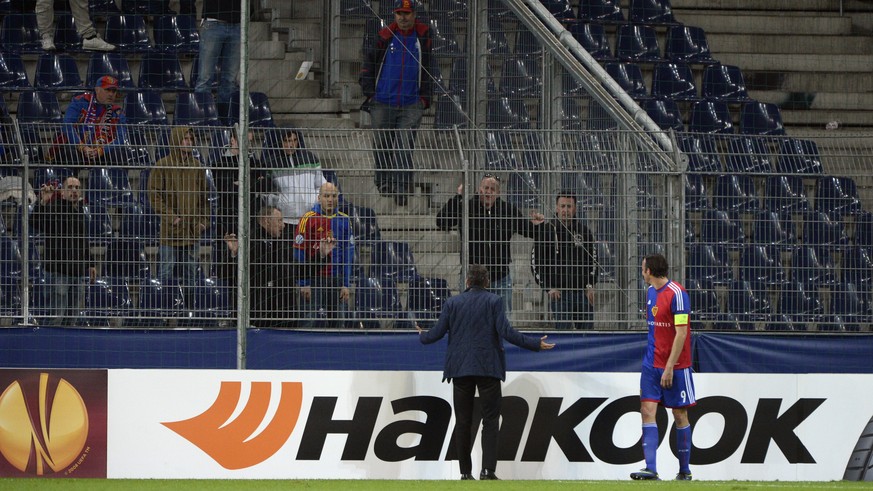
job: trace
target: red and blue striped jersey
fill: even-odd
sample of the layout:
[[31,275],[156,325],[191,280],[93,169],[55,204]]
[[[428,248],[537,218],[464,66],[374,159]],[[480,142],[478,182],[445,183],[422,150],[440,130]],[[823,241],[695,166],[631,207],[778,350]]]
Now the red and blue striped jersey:
[[691,340],[689,319],[690,309],[689,295],[682,285],[673,281],[669,281],[660,289],[650,286],[647,291],[646,308],[646,314],[648,329],[648,344],[643,364],[657,368],[665,368],[672,348],[677,326],[689,326],[689,332],[674,369],[683,369],[691,366]]

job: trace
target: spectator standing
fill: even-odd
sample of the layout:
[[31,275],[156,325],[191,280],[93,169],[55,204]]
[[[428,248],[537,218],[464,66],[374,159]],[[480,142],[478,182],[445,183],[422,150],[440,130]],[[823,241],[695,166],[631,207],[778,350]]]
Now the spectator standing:
[[104,75],[98,79],[93,92],[82,94],[72,99],[65,113],[62,132],[49,152],[48,160],[62,159],[66,165],[123,164],[123,153],[127,142],[126,121],[122,106],[115,103],[118,93],[118,79],[109,75]]
[[196,281],[199,240],[209,226],[210,211],[205,170],[194,155],[195,136],[192,128],[180,126],[172,129],[170,136],[170,154],[158,161],[150,173],[147,186],[150,203],[155,212],[161,218],[159,245],[159,266],[158,277],[162,284],[169,284],[177,278],[184,289],[186,303],[193,299],[192,291]]
[[375,174],[375,184],[382,195],[392,196],[398,206],[406,206],[413,187],[412,162],[415,134],[419,126],[424,110],[430,107],[432,98],[431,61],[432,40],[429,25],[415,20],[416,0],[395,0],[394,22],[379,31],[372,46],[366,47],[362,69],[359,80],[367,100],[364,106],[369,108],[373,128],[377,130],[374,144]]
[[[213,176],[218,197],[218,206],[217,215],[218,229],[221,234],[236,233],[238,228],[239,202],[239,159],[240,149],[236,129],[230,131],[229,144],[221,149],[220,156],[214,160],[212,167]],[[248,130],[249,152],[250,182],[252,195],[250,210],[254,213],[260,208],[260,197],[272,190],[263,171],[262,164],[257,158],[253,150],[255,135],[254,131]]]
[[338,191],[335,185],[329,182],[322,185],[318,197],[318,203],[300,219],[295,240],[295,257],[298,262],[310,262],[317,252],[317,247],[323,238],[332,238],[336,243],[331,258],[331,263],[321,268],[312,280],[303,280],[299,282],[304,301],[308,304],[304,315],[310,319],[304,327],[313,327],[321,324],[315,320],[322,317],[343,319],[347,317],[350,296],[351,274],[354,262],[355,244],[348,215],[338,211]]
[[633,480],[659,480],[656,464],[657,449],[660,443],[656,415],[659,404],[672,409],[676,433],[676,452],[679,462],[679,471],[675,480],[692,480],[692,474],[690,470],[691,428],[687,409],[697,404],[693,380],[690,327],[689,317],[691,310],[689,295],[682,285],[667,278],[668,266],[666,258],[658,253],[644,257],[641,268],[644,281],[650,285],[646,295],[646,317],[648,329],[648,342],[642,365],[640,388],[642,427],[642,444],[646,467],[629,475]]
[[[491,291],[503,299],[505,311],[509,314],[512,310],[512,280],[510,268],[511,259],[510,240],[516,234],[532,238],[536,237],[539,227],[544,221],[544,216],[540,213],[532,213],[529,219],[525,219],[516,207],[500,198],[500,180],[496,175],[486,174],[479,183],[478,193],[468,201],[470,232],[467,265],[478,264],[488,267]],[[445,232],[454,228],[462,231],[463,185],[460,185],[456,196],[447,202],[437,215],[437,227]]]
[[211,93],[210,85],[218,66],[222,67],[216,102],[220,119],[229,117],[230,103],[235,91],[235,82],[240,68],[240,48],[241,0],[211,0],[203,3],[201,17],[199,51],[199,69],[195,92],[202,93]]
[[311,152],[300,147],[302,138],[299,132],[288,129],[280,132],[280,148],[271,151],[268,173],[278,197],[276,205],[282,212],[286,222],[296,226],[302,216],[311,209],[313,203],[318,201],[319,191],[322,185],[328,182],[323,173],[318,158]]
[[576,196],[568,191],[560,191],[556,199],[556,216],[539,229],[539,235],[531,253],[531,266],[534,277],[538,283],[548,293],[550,309],[558,329],[580,329],[593,327],[593,309],[595,294],[594,286],[598,278],[598,267],[594,237],[590,230],[576,216]]
[[[325,237],[320,240],[315,254],[305,263],[297,262],[294,257],[294,237],[284,223],[282,213],[279,209],[271,206],[264,206],[259,212],[257,226],[253,228],[250,240],[250,255],[251,317],[257,327],[296,327],[298,287],[298,280],[314,277],[318,268],[329,262],[335,241],[332,237]],[[240,245],[235,233],[224,234],[224,240],[227,247],[224,258],[220,261],[219,275],[234,287],[238,284],[236,259]]]
[[480,480],[498,480],[496,474],[499,421],[502,396],[501,383],[506,377],[506,368],[503,339],[519,347],[533,351],[553,349],[554,344],[546,342],[546,335],[538,339],[523,335],[513,328],[508,321],[501,299],[487,290],[489,283],[489,272],[482,265],[471,265],[465,283],[467,288],[463,293],[448,300],[443,308],[436,325],[427,332],[417,326],[421,343],[428,344],[438,341],[448,333],[449,337],[443,379],[451,382],[453,386],[453,403],[456,422],[453,439],[459,463],[462,480],[475,480],[472,474],[471,445],[476,436],[472,428],[475,393],[478,388],[482,423],[482,469],[480,475]]
[[48,297],[52,326],[73,325],[73,319],[77,317],[84,297],[84,280],[93,282],[96,278],[96,268],[92,259],[87,233],[86,216],[83,208],[81,183],[77,178],[71,176],[66,179],[58,191],[53,184],[44,184],[40,191],[40,200],[34,210],[33,219],[35,228],[41,232],[46,239],[42,259],[50,291]]
[[[103,51],[115,51],[116,46],[107,42],[98,36],[89,14],[89,0],[69,0],[69,6],[75,22],[78,34],[83,38],[82,48],[86,50]],[[54,31],[54,0],[36,0],[35,10],[38,28],[41,38],[42,49],[46,51],[55,51],[56,47],[53,41]]]

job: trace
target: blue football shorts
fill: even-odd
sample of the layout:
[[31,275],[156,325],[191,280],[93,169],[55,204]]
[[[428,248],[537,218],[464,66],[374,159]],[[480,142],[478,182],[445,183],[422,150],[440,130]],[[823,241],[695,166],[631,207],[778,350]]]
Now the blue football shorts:
[[664,370],[648,366],[644,366],[641,373],[640,384],[641,400],[657,402],[668,408],[681,408],[696,405],[696,400],[691,367],[674,371],[673,383],[671,388],[661,387],[660,383]]

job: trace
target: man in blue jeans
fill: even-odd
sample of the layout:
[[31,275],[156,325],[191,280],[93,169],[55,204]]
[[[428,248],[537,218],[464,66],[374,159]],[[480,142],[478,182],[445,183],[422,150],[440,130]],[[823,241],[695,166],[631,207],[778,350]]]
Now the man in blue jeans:
[[221,67],[220,78],[216,102],[220,118],[228,118],[229,105],[234,94],[236,77],[239,71],[240,61],[240,46],[241,2],[237,0],[211,0],[203,3],[199,50],[199,69],[195,93],[209,93],[211,89],[211,81],[215,74],[217,66]]
[[416,0],[396,0],[394,11],[395,21],[378,32],[373,45],[365,49],[365,57],[359,79],[372,120],[372,127],[378,130],[374,143],[375,183],[381,195],[392,196],[398,206],[405,206],[413,189],[412,158],[415,134],[419,126],[423,112],[431,105],[432,89],[431,33],[428,24],[415,21]]

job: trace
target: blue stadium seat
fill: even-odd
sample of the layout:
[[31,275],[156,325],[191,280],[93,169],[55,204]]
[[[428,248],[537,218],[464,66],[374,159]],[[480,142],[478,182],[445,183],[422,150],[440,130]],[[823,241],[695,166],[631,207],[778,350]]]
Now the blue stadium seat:
[[830,286],[836,283],[837,279],[832,258],[829,252],[825,249],[818,250],[811,246],[805,245],[801,245],[793,249],[791,256],[791,280],[802,283],[806,289],[810,290],[825,286]]
[[840,219],[839,215],[833,215],[819,211],[809,211],[804,214],[803,231],[802,238],[804,245],[813,246],[819,252],[826,249],[832,252],[844,248],[848,243],[848,237],[844,226]]
[[489,15],[488,20],[487,43],[486,44],[488,53],[492,55],[506,55],[510,54],[510,50],[505,31],[498,16],[496,15]]
[[740,278],[747,281],[771,286],[776,285],[780,285],[786,282],[787,278],[781,259],[780,249],[774,245],[748,244],[743,249],[740,260]]
[[593,58],[601,62],[614,61],[615,59],[612,53],[603,24],[598,23],[584,22],[570,23],[569,30],[572,35]]
[[713,285],[725,285],[730,283],[734,279],[732,270],[730,266],[728,252],[727,248],[720,244],[714,244],[696,243],[688,245],[687,277],[692,278],[701,282],[709,283]]
[[816,289],[807,289],[803,282],[795,281],[790,281],[783,284],[780,290],[778,305],[779,315],[775,316],[774,322],[771,329],[800,331],[807,330],[809,325],[820,322],[824,313],[824,309]]
[[89,204],[101,204],[106,207],[113,207],[133,205],[135,201],[128,177],[128,172],[127,168],[111,167],[104,168],[94,167],[89,169],[87,183],[86,198]]
[[128,62],[122,54],[113,52],[109,53],[100,53],[96,52],[91,55],[88,67],[86,81],[88,87],[94,87],[98,79],[105,75],[110,75],[116,78],[121,89],[135,89]]
[[689,172],[710,174],[722,172],[722,165],[714,136],[706,134],[699,134],[697,135],[679,135],[676,140],[680,150],[688,155],[689,159],[688,168]]
[[770,321],[771,308],[765,285],[744,280],[735,280],[729,287],[727,305],[727,312],[734,314],[739,321],[741,330],[755,330],[755,323],[766,323]]
[[744,174],[724,174],[717,177],[713,194],[713,207],[717,209],[745,213],[751,213],[756,212],[759,208],[758,199],[755,187],[754,182],[751,176]]
[[199,34],[197,24],[197,18],[193,15],[164,15],[155,18],[153,27],[154,45],[156,50],[175,53],[195,53],[199,51]]
[[431,29],[432,45],[432,54],[435,56],[457,56],[462,54],[461,48],[457,40],[454,28],[451,20],[445,13],[439,12],[431,12],[429,23]]
[[541,91],[541,78],[539,73],[538,62],[537,58],[527,57],[507,57],[504,60],[500,81],[500,93],[512,97],[538,97]]
[[692,321],[709,321],[716,320],[719,316],[721,310],[716,291],[708,281],[689,278],[683,283],[689,295],[692,311],[691,315]]
[[711,98],[727,102],[746,102],[750,100],[743,75],[739,67],[732,65],[715,64],[705,67],[703,74],[703,81],[702,94],[704,98]]
[[179,92],[176,96],[173,124],[178,125],[201,126],[221,126],[214,98],[211,93]]
[[445,302],[451,295],[446,279],[436,278],[417,277],[410,280],[408,290],[408,309],[412,315],[417,324],[423,327],[428,327],[434,324],[440,313]]
[[[462,20],[466,20],[469,8],[466,0],[431,0],[428,4],[429,10],[432,15],[437,12],[447,14],[451,19]],[[368,10],[368,14],[372,14],[372,10]],[[362,0],[368,2],[371,0]]]
[[175,53],[155,52],[147,52],[142,55],[138,81],[138,85],[140,89],[145,89],[158,90],[164,92],[183,91],[188,90],[182,71],[181,64],[178,57]]
[[127,325],[145,327],[160,326],[164,324],[163,319],[168,318],[179,317],[185,313],[185,304],[181,287],[176,280],[164,285],[157,278],[148,278],[139,287],[137,311],[138,318],[129,320]]
[[664,57],[670,60],[678,62],[684,62],[692,64],[710,64],[718,62],[712,58],[710,49],[707,41],[705,32],[701,27],[680,25],[669,28],[667,34],[667,38]]
[[860,292],[869,293],[873,288],[873,249],[858,245],[854,245],[847,247],[842,256],[841,269],[842,281],[846,283],[851,283],[855,285]]
[[128,124],[133,125],[167,125],[169,124],[165,107],[159,91],[147,90],[129,92],[125,95],[124,104],[124,110]]
[[32,186],[35,191],[40,189],[44,184],[51,184],[56,188],[59,186],[63,185],[64,181],[69,177],[77,175],[78,172],[66,167],[39,166],[32,169],[33,175]]
[[687,211],[701,211],[709,208],[708,198],[704,181],[702,175],[694,173],[687,173],[685,176],[685,207]]
[[0,28],[0,41],[4,50],[8,52],[23,53],[38,53],[42,52],[41,41],[37,25],[36,15],[32,12],[25,13],[11,13],[4,16]]
[[[271,128],[275,127],[268,97],[264,92],[251,92],[249,95],[249,125],[253,127],[267,128]],[[238,92],[231,97],[227,116],[220,115],[225,126],[234,126],[239,120],[239,97]]]
[[831,289],[831,299],[829,313],[823,323],[818,326],[820,331],[860,331],[862,326],[870,323],[869,301],[857,290],[856,285],[849,283],[837,283]]
[[827,213],[831,215],[835,213],[840,216],[847,215],[856,215],[862,212],[863,210],[858,194],[856,183],[852,178],[846,177],[822,176],[817,179],[814,204],[815,204],[815,210]]
[[796,242],[796,228],[789,213],[784,211],[761,210],[757,215],[754,224],[753,238],[755,244],[770,245],[777,246],[785,250],[790,250]]
[[513,54],[517,56],[532,57],[541,56],[542,46],[534,34],[522,24],[519,26],[515,36],[515,42],[513,50]]
[[167,9],[169,2],[162,0],[121,0],[121,11],[128,14],[137,14],[143,16],[158,16],[171,13]]
[[556,18],[563,21],[574,19],[576,17],[570,0],[539,0],[549,11]]
[[0,91],[26,91],[32,88],[27,75],[23,61],[19,53],[11,52],[0,52]]
[[0,237],[0,316],[8,317],[20,315],[21,305],[21,293],[20,289],[22,269],[21,253],[17,241],[5,235]]
[[24,91],[19,94],[17,118],[21,132],[22,143],[25,153],[29,155],[31,162],[43,162],[43,148],[45,144],[43,133],[56,134],[63,120],[63,115],[56,95],[51,91]]
[[712,209],[703,211],[701,222],[701,242],[707,244],[721,244],[733,250],[739,250],[745,242],[745,235],[740,218],[737,212]]
[[596,243],[597,256],[599,265],[599,281],[601,282],[614,281],[616,276],[616,259],[614,251],[614,246],[608,242],[598,239]]
[[743,104],[740,117],[740,132],[744,134],[763,135],[786,135],[782,120],[781,113],[777,105],[755,101],[751,101]]
[[645,99],[648,95],[643,75],[640,66],[634,63],[628,63],[615,62],[604,64],[604,68],[609,75],[618,83],[625,92],[636,100]]
[[666,25],[676,24],[677,22],[673,15],[670,0],[630,0],[629,19],[632,24],[643,24]]
[[69,55],[59,54],[44,53],[37,59],[36,72],[34,78],[34,87],[38,90],[53,90],[62,91],[85,90],[85,85],[79,73],[76,60]]
[[128,14],[109,15],[106,22],[104,38],[109,44],[114,44],[119,52],[134,53],[150,52],[152,48],[147,29],[145,19],[142,15]]
[[128,285],[121,279],[100,277],[86,286],[85,305],[80,315],[88,327],[109,327],[111,318],[123,318],[129,315],[132,304]]
[[89,13],[92,18],[97,17],[105,18],[106,16],[121,13],[114,0],[88,0],[88,7]]
[[777,171],[784,174],[794,174],[817,175],[824,173],[820,154],[816,143],[812,140],[804,140],[791,138],[787,138],[781,141],[779,154],[776,167]]
[[578,18],[590,21],[609,22],[614,22],[621,23],[625,21],[621,8],[619,0],[590,0],[586,1],[581,1],[579,7]]
[[200,277],[194,289],[192,313],[196,319],[190,324],[205,326],[215,325],[217,320],[224,319],[230,319],[234,314],[232,295],[235,295],[235,287],[224,283],[218,280],[207,277]]
[[592,172],[580,171],[570,171],[561,174],[561,189],[568,189],[572,191],[577,198],[577,204],[578,208],[583,210],[588,209],[600,208],[604,207],[603,192],[601,185],[600,174]]
[[873,213],[864,211],[857,216],[855,222],[854,244],[865,247],[869,249],[873,249]]
[[729,172],[746,173],[769,173],[773,172],[770,155],[765,141],[759,138],[741,135],[727,136],[727,154],[725,160],[725,167]]
[[363,327],[379,327],[379,319],[396,319],[400,321],[395,325],[404,323],[403,319],[408,318],[407,312],[403,311],[396,285],[393,279],[369,277],[363,280],[363,282],[358,284],[355,290],[355,303],[356,317],[363,319]]
[[582,130],[584,125],[582,112],[580,107],[575,98],[565,97],[560,99],[560,112],[557,117],[561,128],[565,131],[575,132]]
[[82,46],[82,38],[79,34],[76,28],[76,23],[74,17],[68,12],[55,12],[55,30],[53,39],[56,46],[60,51],[80,51]]
[[780,212],[797,213],[804,212],[809,210],[809,203],[804,188],[802,176],[790,175],[771,175],[766,178],[765,184],[764,205],[765,209]]
[[727,102],[715,100],[703,100],[692,103],[688,131],[694,133],[732,134],[734,131],[734,127],[730,111]]
[[[373,8],[370,0],[340,0],[340,16],[344,18],[365,17],[371,17],[373,14]],[[432,13],[434,10],[434,2],[430,1]]]
[[524,99],[505,97],[490,97],[487,103],[486,126],[490,129],[502,129],[506,130],[519,129],[530,129],[530,123],[531,119],[526,107]]
[[[693,101],[699,99],[697,88],[694,81],[694,76],[689,64],[682,62],[656,63],[653,69],[651,92],[652,97],[660,97],[672,99],[675,101]],[[688,131],[695,131],[692,128]]]
[[664,61],[661,55],[660,47],[658,43],[656,31],[652,27],[639,25],[622,24],[617,27],[617,43],[615,55],[619,60],[638,63],[647,62],[659,62]]
[[663,130],[667,130],[672,129],[676,131],[684,131],[685,127],[683,122],[681,113],[677,104],[672,99],[656,98],[652,98],[641,101],[641,106],[647,113],[652,120]]
[[468,120],[464,113],[465,102],[460,95],[449,93],[440,93],[436,99],[435,105],[434,128],[451,128],[456,125],[460,128],[465,128],[468,124]]

